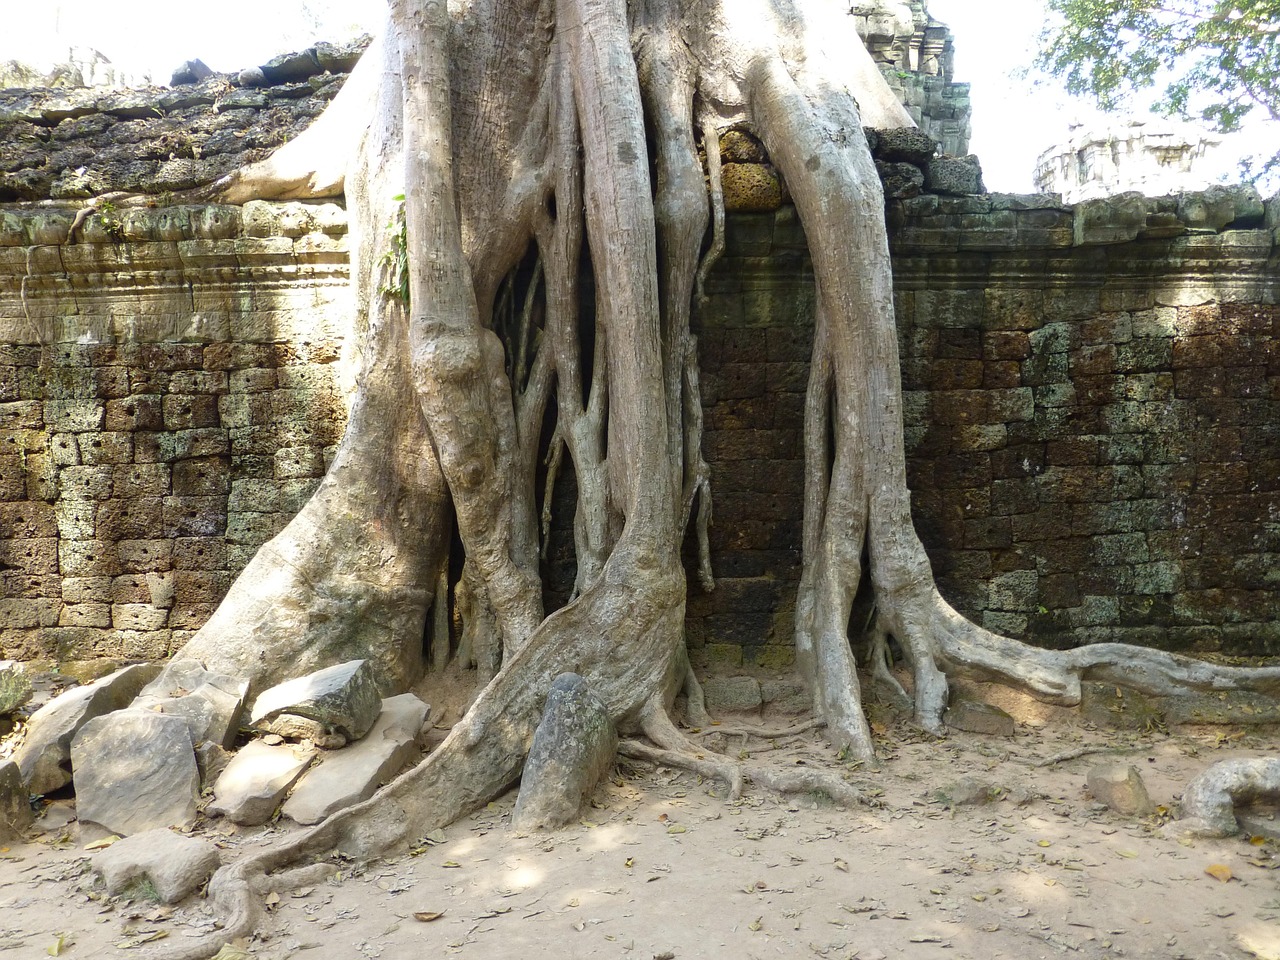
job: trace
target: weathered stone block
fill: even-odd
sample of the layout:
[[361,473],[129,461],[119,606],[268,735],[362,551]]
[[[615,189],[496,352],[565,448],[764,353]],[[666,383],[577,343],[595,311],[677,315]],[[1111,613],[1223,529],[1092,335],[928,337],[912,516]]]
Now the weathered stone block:
[[199,888],[219,866],[221,859],[218,849],[209,841],[181,835],[167,829],[156,829],[134,834],[111,845],[94,856],[91,864],[93,872],[101,878],[109,895],[115,896],[123,893],[140,881],[148,881],[161,902],[171,904],[181,901]]
[[1117,813],[1126,816],[1144,817],[1153,813],[1155,809],[1142,778],[1136,767],[1124,764],[1106,764],[1093,767],[1087,776],[1087,789],[1095,799]]

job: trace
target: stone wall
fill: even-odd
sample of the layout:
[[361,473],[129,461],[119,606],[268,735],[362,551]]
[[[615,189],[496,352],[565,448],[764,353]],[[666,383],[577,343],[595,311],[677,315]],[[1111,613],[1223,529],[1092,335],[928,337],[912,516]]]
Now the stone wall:
[[[918,197],[891,203],[890,216],[914,517],[945,596],[967,617],[1050,648],[1113,640],[1183,651],[1249,655],[1280,655],[1280,301],[1275,202],[1267,210],[1249,189],[1162,200],[1135,198],[1065,208],[1051,196]],[[723,667],[788,664],[800,542],[801,416],[812,316],[812,278],[796,213],[788,208],[733,220],[729,256],[716,274],[711,303],[694,319],[701,344],[709,458],[715,475],[715,592],[706,595],[691,581],[689,636],[696,662]]]
[[[1169,200],[1128,198],[1067,208],[1050,197],[912,197],[889,206],[916,520],[948,599],[978,621],[1057,647],[1114,638],[1186,650],[1246,654],[1280,653],[1280,319],[1275,210],[1243,190]],[[0,645],[4,656],[72,661],[162,655],[202,623],[236,571],[306,498],[323,470],[345,417],[346,250],[342,210],[331,204],[129,210],[126,243],[92,217],[70,243],[71,210],[14,206],[0,213],[0,461]],[[711,279],[709,305],[697,313],[707,425],[705,443],[715,482],[714,594],[691,585],[688,637],[700,664],[782,666],[791,663],[790,625],[799,565],[802,406],[813,312],[812,274],[794,207],[730,217],[728,254]]]
[[249,205],[244,208],[174,208],[128,212],[128,242],[116,242],[92,219],[79,242],[67,243],[71,211],[11,207],[0,214],[0,656],[101,669],[101,661],[162,657],[180,646],[206,619],[257,547],[282,527],[313,491],[344,425],[342,344],[349,314],[344,212],[334,205]]

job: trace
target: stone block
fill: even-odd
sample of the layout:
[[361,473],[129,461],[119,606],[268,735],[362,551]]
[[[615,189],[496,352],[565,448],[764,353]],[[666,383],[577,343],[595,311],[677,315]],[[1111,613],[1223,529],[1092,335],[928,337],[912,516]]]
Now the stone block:
[[722,185],[726,212],[746,212],[757,213],[774,211],[783,205],[785,196],[783,184],[777,171],[769,164],[726,163],[722,168]]
[[617,746],[617,735],[606,709],[582,678],[575,674],[561,674],[553,683],[522,774],[520,790],[512,816],[512,830],[523,831],[559,828],[575,820],[583,802],[612,765]]
[[[925,165],[924,176],[925,188],[932,193],[956,196],[982,195],[985,191],[982,180],[981,167],[977,156],[970,155],[962,157],[931,157]],[[1013,225],[1010,217],[1010,228]]]
[[254,703],[250,722],[255,724],[286,713],[311,719],[343,735],[350,741],[359,740],[371,729],[381,709],[381,700],[370,664],[365,660],[354,660],[276,685],[263,692]]
[[991,736],[1012,737],[1016,729],[1015,721],[1008,713],[1001,709],[985,702],[963,698],[955,698],[944,713],[944,723],[951,728],[968,732]]
[[759,681],[749,676],[722,677],[716,676],[703,680],[703,688],[706,705],[712,711],[752,712],[759,710],[763,702],[761,687]]
[[368,798],[380,786],[395,776],[418,753],[418,741],[431,708],[411,693],[383,700],[381,714],[366,738],[339,750],[322,754],[319,762],[303,776],[284,805],[283,814],[302,824],[318,823],[332,813]]
[[160,676],[143,689],[133,706],[162,714],[181,717],[187,724],[193,745],[211,741],[226,749],[231,748],[238,733],[248,693],[249,682],[206,670],[200,662],[188,659],[171,661]]
[[206,809],[211,814],[224,816],[240,825],[259,825],[270,819],[280,805],[289,790],[315,759],[316,750],[295,745],[271,746],[255,739],[244,746],[221,773],[214,786],[214,799]]
[[10,760],[0,761],[0,843],[9,844],[21,842],[24,834],[34,819],[27,789],[24,784],[17,764]]
[[189,827],[195,822],[200,783],[187,724],[179,717],[170,717],[128,708],[86,722],[71,742],[71,758],[79,817],[123,836],[168,826]]
[[1125,193],[1111,197],[1085,201],[1076,205],[1074,216],[1074,241],[1077,246],[1124,243],[1134,240],[1147,225],[1148,201],[1138,193]]
[[148,882],[162,903],[171,904],[177,903],[196,891],[221,864],[221,854],[210,841],[180,835],[168,829],[155,829],[142,832],[118,841],[95,855],[91,862],[91,869],[103,882],[108,894],[116,897],[140,881]]
[[1142,778],[1136,767],[1125,764],[1105,764],[1092,767],[1087,777],[1087,789],[1095,799],[1120,815],[1142,817],[1151,815],[1155,809]]

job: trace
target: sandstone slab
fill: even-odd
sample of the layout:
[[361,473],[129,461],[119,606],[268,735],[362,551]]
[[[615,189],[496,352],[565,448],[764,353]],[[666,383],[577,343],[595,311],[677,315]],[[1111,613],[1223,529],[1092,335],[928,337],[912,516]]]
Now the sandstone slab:
[[139,664],[123,668],[87,686],[72,689],[55,698],[34,714],[28,724],[26,739],[14,756],[29,792],[35,794],[49,793],[71,782],[71,742],[79,730],[91,720],[121,709],[131,703],[143,687],[159,673],[160,664]]
[[164,714],[179,716],[187,722],[193,744],[211,741],[225,748],[231,748],[237,735],[247,699],[249,682],[206,670],[196,659],[170,662],[162,674],[144,688],[132,706]]
[[269,745],[259,741],[252,741],[240,750],[217,779],[214,789],[215,799],[207,808],[208,813],[222,815],[240,825],[259,825],[271,818],[289,790],[315,758],[315,750],[291,745]]
[[1014,718],[1002,709],[978,700],[956,699],[948,708],[944,715],[944,723],[949,727],[962,731],[992,736],[1013,737],[1016,726]]
[[1153,813],[1155,808],[1149,796],[1143,779],[1135,766],[1124,764],[1103,764],[1091,769],[1087,777],[1087,789],[1096,800],[1120,815],[1145,817]]
[[580,675],[568,673],[561,675],[554,681],[525,766],[511,824],[513,829],[523,831],[559,828],[576,819],[583,801],[611,766],[617,749],[617,734],[603,705]]
[[125,836],[165,827],[192,825],[196,817],[200,780],[186,721],[144,710],[127,709],[93,719],[80,730],[70,745],[79,820],[93,822],[115,833]]
[[210,842],[178,834],[165,828],[142,832],[118,841],[95,855],[91,864],[92,871],[102,879],[110,896],[118,895],[138,881],[150,881],[162,902],[172,904],[186,898],[211,876],[220,864],[220,856],[216,847]]
[[11,843],[17,841],[25,830],[32,824],[34,818],[27,791],[22,782],[21,774],[15,762],[9,761],[0,762],[0,843]]
[[15,666],[0,667],[0,716],[11,713],[29,702],[33,694],[32,684],[26,674]]
[[251,720],[254,725],[287,713],[313,720],[353,741],[363,737],[372,727],[382,706],[382,701],[368,660],[354,660],[282,683],[263,692],[254,703]]
[[319,763],[311,767],[300,780],[283,807],[284,815],[303,825],[318,823],[336,811],[363,801],[394,776],[418,752],[418,740],[431,708],[411,693],[383,700],[382,711],[372,730],[361,740],[343,749],[323,754]]

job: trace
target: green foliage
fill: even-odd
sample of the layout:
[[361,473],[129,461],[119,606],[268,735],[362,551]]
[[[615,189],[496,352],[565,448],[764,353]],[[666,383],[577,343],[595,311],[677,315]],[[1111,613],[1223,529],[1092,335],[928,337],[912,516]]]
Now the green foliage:
[[[1139,91],[1154,90],[1159,94],[1153,109],[1164,114],[1200,121],[1221,132],[1236,131],[1245,117],[1260,111],[1272,120],[1280,120],[1280,0],[1046,0],[1052,21],[1042,33],[1037,68],[1065,81],[1068,92],[1094,98],[1103,109],[1114,110]],[[1280,162],[1280,152],[1264,164],[1268,169]]]
[[110,201],[104,201],[98,207],[98,220],[108,237],[114,242],[118,243],[124,241],[124,224],[114,204]]
[[394,197],[398,204],[396,212],[388,224],[388,228],[391,232],[391,248],[384,253],[379,262],[388,278],[379,291],[385,296],[399,298],[406,307],[410,304],[407,233],[404,204],[404,194]]

